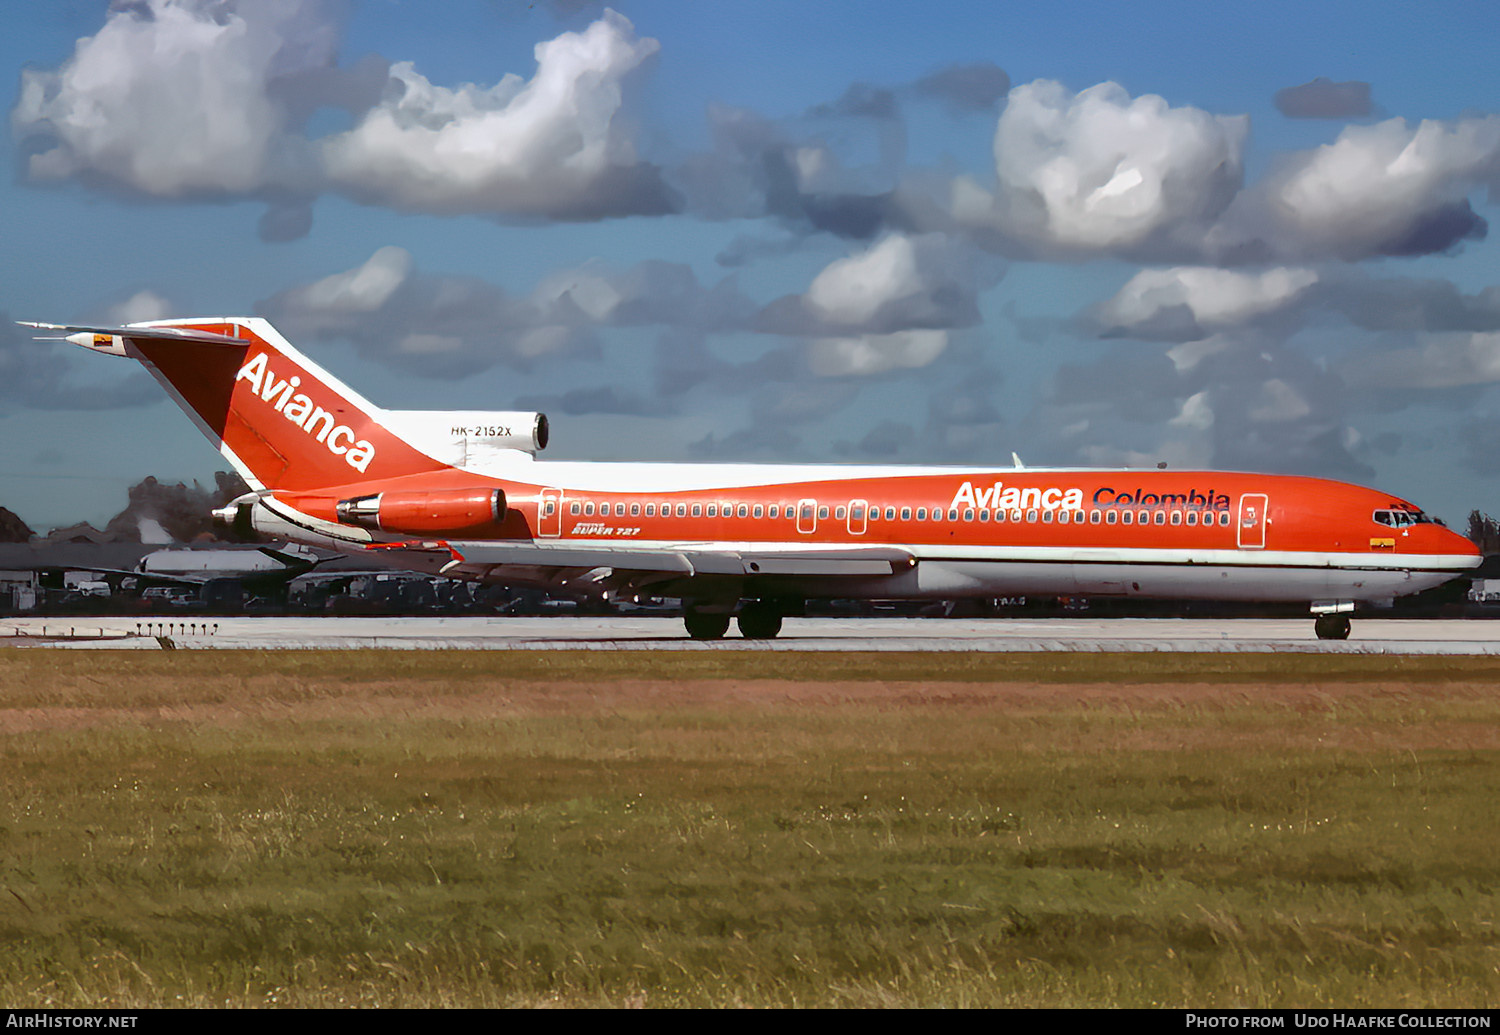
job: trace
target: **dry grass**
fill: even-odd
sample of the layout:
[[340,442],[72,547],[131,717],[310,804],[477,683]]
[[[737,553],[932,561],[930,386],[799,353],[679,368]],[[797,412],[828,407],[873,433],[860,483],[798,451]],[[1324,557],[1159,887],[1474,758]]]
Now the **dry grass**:
[[843,1005],[1491,1006],[1499,989],[1493,808],[1500,785],[1500,714],[1489,660],[1272,657],[466,653],[78,653],[0,651],[0,999],[11,1005]]

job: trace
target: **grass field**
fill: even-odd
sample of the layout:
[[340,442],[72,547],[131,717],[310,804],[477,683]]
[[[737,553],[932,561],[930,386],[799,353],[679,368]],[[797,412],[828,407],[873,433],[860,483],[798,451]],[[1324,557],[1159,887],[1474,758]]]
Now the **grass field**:
[[733,1006],[1500,1006],[1500,662],[1484,659],[1343,656],[658,654],[537,652],[83,652],[0,650],[0,1001],[9,1006]]

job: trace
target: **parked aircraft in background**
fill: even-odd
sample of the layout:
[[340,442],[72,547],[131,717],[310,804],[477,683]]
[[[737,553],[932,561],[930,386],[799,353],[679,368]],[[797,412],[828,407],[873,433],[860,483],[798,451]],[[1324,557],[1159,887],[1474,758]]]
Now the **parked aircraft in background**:
[[225,521],[274,536],[346,551],[394,550],[408,567],[454,576],[628,599],[642,593],[683,599],[689,635],[705,640],[723,637],[734,614],[744,637],[767,639],[814,598],[945,599],[1017,594],[1307,602],[1320,638],[1345,638],[1356,603],[1382,603],[1441,584],[1480,563],[1477,547],[1406,501],[1371,489],[1314,478],[1201,471],[545,462],[534,457],[547,444],[548,420],[539,412],[387,411],[368,402],[298,352],[264,319],[217,317],[104,328],[28,324],[86,348],[141,361],[255,490],[215,513]]

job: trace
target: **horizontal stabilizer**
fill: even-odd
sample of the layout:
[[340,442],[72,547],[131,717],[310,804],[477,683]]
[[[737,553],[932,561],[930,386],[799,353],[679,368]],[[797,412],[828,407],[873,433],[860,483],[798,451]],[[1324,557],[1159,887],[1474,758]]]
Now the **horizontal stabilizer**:
[[251,343],[244,339],[189,327],[149,326],[100,327],[65,325],[20,321],[19,325],[39,330],[61,332],[57,337],[67,339],[77,335],[88,335],[106,337],[118,337],[143,340],[245,347]]

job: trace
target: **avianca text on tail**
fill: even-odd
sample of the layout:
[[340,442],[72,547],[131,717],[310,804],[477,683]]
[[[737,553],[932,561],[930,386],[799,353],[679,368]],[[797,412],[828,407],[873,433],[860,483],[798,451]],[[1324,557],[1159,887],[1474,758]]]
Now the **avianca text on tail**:
[[235,381],[247,381],[258,396],[277,413],[327,448],[330,453],[342,457],[347,464],[356,471],[364,474],[375,455],[376,447],[365,439],[355,439],[355,433],[347,426],[335,423],[334,414],[315,403],[309,395],[297,391],[302,379],[294,374],[284,380],[278,380],[273,370],[269,368],[269,356],[264,352],[260,352],[239,370]]
[[603,599],[680,597],[691,637],[721,638],[735,619],[746,638],[772,637],[813,598],[950,599],[1034,595],[1280,601],[1308,604],[1318,637],[1345,638],[1351,611],[1442,584],[1479,564],[1476,547],[1403,499],[1360,486],[1313,478],[1237,472],[1020,468],[999,469],[834,465],[699,465],[648,463],[556,463],[535,459],[549,435],[542,413],[397,411],[378,408],[319,368],[261,318],[214,317],[104,328],[30,324],[94,351],[140,360],[255,490],[217,513],[222,520],[301,542],[359,552],[374,550],[403,567]]

